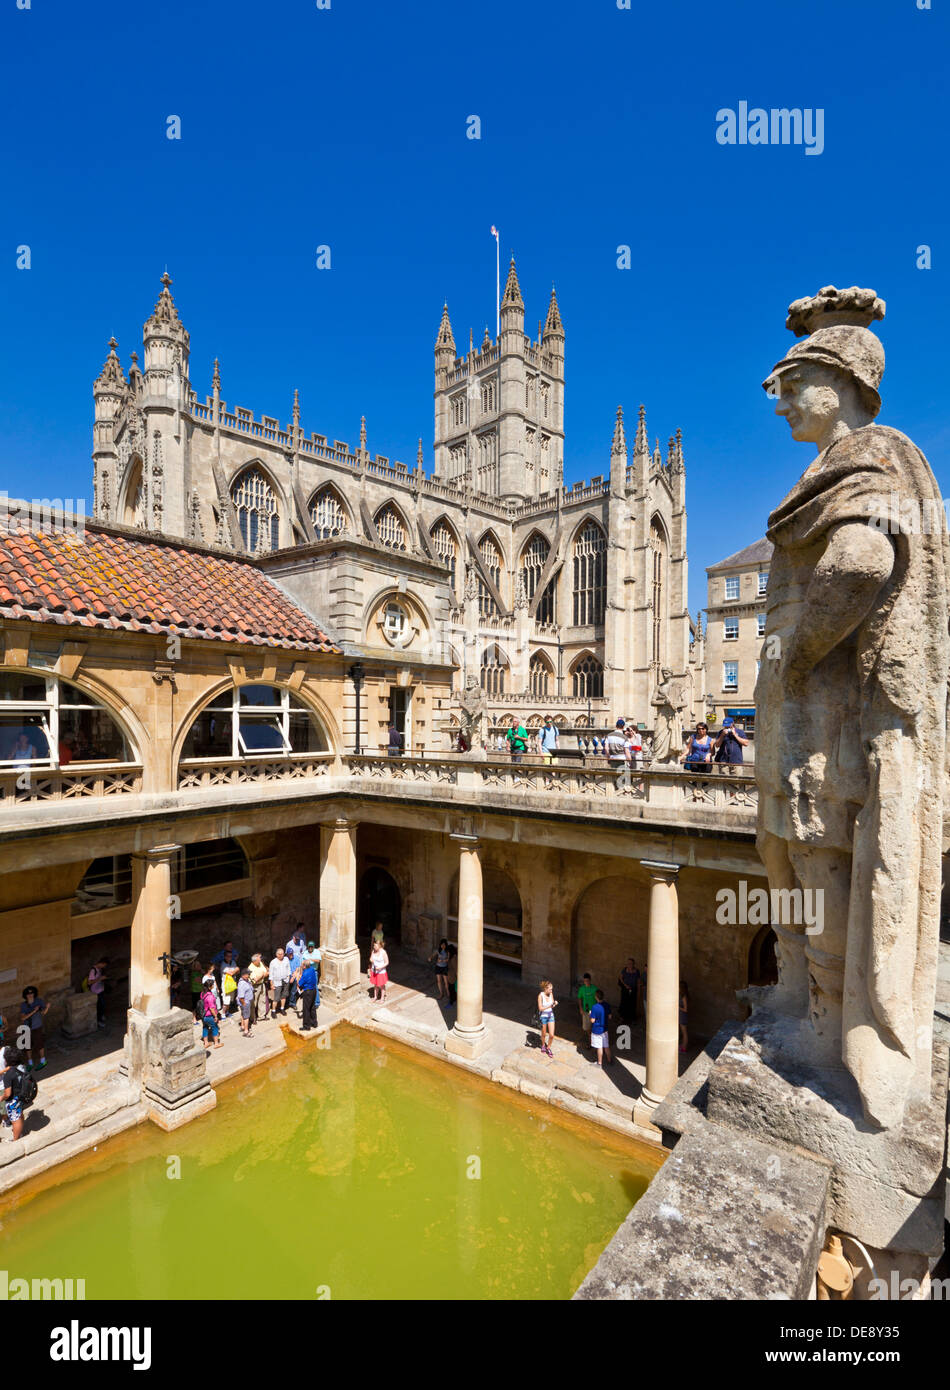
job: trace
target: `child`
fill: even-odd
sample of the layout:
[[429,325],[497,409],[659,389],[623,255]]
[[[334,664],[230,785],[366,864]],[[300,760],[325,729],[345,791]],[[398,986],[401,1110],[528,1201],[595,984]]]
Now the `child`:
[[206,979],[203,983],[203,990],[200,997],[200,1002],[202,1018],[202,1039],[206,1051],[210,1051],[212,1046],[212,1039],[214,1048],[222,1047],[218,1026],[219,1010],[216,995]]
[[591,1017],[591,1010],[596,1000],[597,992],[593,986],[590,973],[585,973],[578,989],[577,994],[580,1016],[583,1031],[589,1034],[592,1028]]
[[591,1010],[591,1043],[595,1050],[597,1064],[602,1067],[605,1062],[611,1062],[608,1027],[608,1022],[610,1011],[610,1007],[606,1000],[603,990],[597,989],[595,993],[595,1002]]

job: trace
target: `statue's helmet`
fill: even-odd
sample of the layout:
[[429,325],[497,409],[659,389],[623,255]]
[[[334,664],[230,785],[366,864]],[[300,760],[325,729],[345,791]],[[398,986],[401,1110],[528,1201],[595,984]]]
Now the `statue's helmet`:
[[828,285],[815,297],[795,301],[789,308],[786,326],[799,336],[810,335],[797,344],[775,366],[762,384],[767,391],[773,391],[782,374],[809,362],[823,365],[852,378],[857,384],[864,403],[872,418],[876,417],[882,407],[879,389],[885,367],[885,356],[882,344],[868,326],[873,320],[883,318],[886,306],[873,291],[856,287],[840,290]]

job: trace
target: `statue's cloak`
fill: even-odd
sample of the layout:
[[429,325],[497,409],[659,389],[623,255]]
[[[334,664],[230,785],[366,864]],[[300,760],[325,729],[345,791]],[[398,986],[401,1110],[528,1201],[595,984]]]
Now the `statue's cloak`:
[[[843,1058],[858,1083],[867,1112],[883,1124],[897,1123],[915,1075],[927,1085],[930,1031],[936,979],[946,747],[950,548],[938,486],[926,459],[905,435],[886,426],[868,425],[834,442],[813,464],[770,517],[768,535],[775,548],[768,585],[766,639],[757,687],[756,776],[760,786],[759,833],[852,855],[843,1006]],[[783,688],[781,653],[770,651],[769,638],[789,643],[809,609],[808,582],[834,528],[869,521],[886,531],[894,548],[894,565],[868,613],[811,671],[799,696]]]

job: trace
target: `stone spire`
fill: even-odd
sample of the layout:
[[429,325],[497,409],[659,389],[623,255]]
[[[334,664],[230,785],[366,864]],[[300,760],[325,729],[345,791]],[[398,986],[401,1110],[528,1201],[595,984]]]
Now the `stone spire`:
[[662,459],[658,437],[656,437],[653,455],[653,470],[659,470],[662,466]]
[[685,467],[682,445],[682,429],[678,427],[676,431],[672,465],[672,471],[676,473],[684,473]]
[[557,300],[555,288],[553,284],[542,338],[546,339],[554,335],[564,336],[564,330]]
[[418,441],[416,464],[416,470],[421,475],[424,470],[423,442],[421,436]]
[[221,384],[219,361],[216,357],[214,361],[212,383],[213,390],[220,392]]
[[300,421],[299,389],[294,387],[292,414],[292,423],[295,431],[299,431]]
[[109,339],[109,352],[101,371],[94,384],[94,391],[98,394],[112,393],[117,392],[121,394],[128,385],[116,351],[117,341],[114,336]]
[[642,403],[639,407],[639,414],[637,430],[634,448],[634,456],[638,457],[649,458],[649,449],[645,415],[645,407]]
[[611,449],[611,455],[621,455],[625,461],[628,453],[625,435],[622,406],[618,405]]
[[447,347],[451,348],[454,357],[456,347],[446,302],[443,307],[442,317],[435,346],[437,352]]
[[489,349],[491,345],[491,340],[488,326],[486,323],[480,351],[483,353]]
[[512,306],[524,310],[524,303],[521,293],[517,275],[514,256],[512,255],[509,268],[508,275],[502,302],[502,310],[507,306]]
[[173,282],[166,269],[161,279],[163,288],[156,303],[151,316],[145,323],[145,333],[147,337],[150,327],[159,331],[173,329],[179,330],[183,334],[186,345],[189,340],[189,335],[182,325],[177,309],[170,291],[170,286]]
[[366,454],[367,443],[366,418],[364,414],[361,418],[359,439],[360,441],[359,447],[362,454]]
[[666,467],[668,471],[672,472],[675,466],[676,448],[676,440],[674,436],[670,436],[668,440],[668,449],[666,463]]

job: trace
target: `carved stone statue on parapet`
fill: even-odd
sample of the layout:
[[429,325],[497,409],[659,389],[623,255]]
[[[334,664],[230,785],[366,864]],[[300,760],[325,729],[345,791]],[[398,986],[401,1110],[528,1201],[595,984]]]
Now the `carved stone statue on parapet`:
[[[937,483],[924,455],[899,431],[872,423],[879,411],[885,352],[868,325],[884,316],[884,305],[871,290],[827,288],[790,306],[787,327],[806,340],[792,347],[763,383],[797,441],[814,445],[818,454],[769,519],[768,536],[774,547],[767,592],[766,637],[756,691],[756,776],[759,787],[758,846],[773,889],[799,891],[805,908],[795,921],[772,922],[778,938],[779,981],[765,1007],[801,1022],[797,1033],[802,1059],[845,1066],[856,1082],[866,1120],[884,1129],[900,1125],[909,1099],[930,1097],[932,1029],[939,927],[948,673],[948,541]],[[894,525],[893,495],[927,523],[905,531]]]
[[486,711],[486,701],[484,693],[475,675],[470,672],[466,677],[464,690],[460,697],[460,731],[467,742],[469,751],[477,756],[484,754],[484,730]]
[[668,764],[675,767],[683,752],[683,728],[682,717],[687,701],[681,682],[674,681],[670,668],[662,668],[661,679],[651,699],[651,704],[655,710],[652,761],[652,766]]

